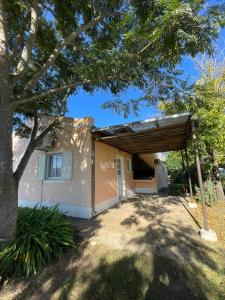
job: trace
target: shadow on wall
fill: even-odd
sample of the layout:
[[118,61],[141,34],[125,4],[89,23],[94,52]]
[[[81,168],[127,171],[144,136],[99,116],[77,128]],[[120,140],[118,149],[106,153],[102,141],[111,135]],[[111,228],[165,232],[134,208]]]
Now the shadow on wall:
[[[53,183],[44,180],[43,183],[37,179],[38,169],[38,162],[41,152],[35,151],[32,156],[26,168],[20,184],[19,195],[19,199],[24,200],[32,200],[36,202],[41,202],[41,200],[49,202],[53,204],[57,203],[72,204],[76,201],[76,205],[83,206],[82,197],[88,201],[90,201],[91,190],[90,181],[91,172],[90,171],[91,149],[90,126],[89,121],[83,119],[79,122],[73,119],[73,124],[70,126],[66,126],[62,129],[58,129],[57,134],[59,140],[57,145],[52,150],[61,152],[63,150],[68,150],[73,152],[73,176],[72,180],[65,180],[63,184],[57,181]],[[88,202],[84,204],[87,206]]]
[[[40,276],[34,277],[26,283],[26,289],[13,299],[28,299],[95,300],[134,300],[138,299],[148,300],[191,300],[224,299],[221,290],[217,291],[216,297],[210,298],[212,286],[204,271],[207,267],[210,272],[219,272],[219,267],[213,257],[215,251],[196,238],[196,233],[193,227],[171,222],[165,222],[164,216],[170,210],[170,206],[178,205],[178,198],[171,197],[163,198],[161,204],[157,207],[158,196],[151,197],[153,205],[146,201],[145,196],[143,201],[139,198],[128,200],[135,209],[131,216],[121,221],[121,226],[130,226],[141,218],[152,222],[148,228],[139,229],[141,234],[130,241],[140,247],[146,245],[145,251],[141,253],[135,253],[117,249],[105,250],[104,255],[99,254],[100,250],[98,245],[81,259],[85,249],[87,250],[88,241],[103,224],[99,216],[90,221],[86,221],[86,228],[81,227],[85,232],[86,243],[78,251],[69,253],[59,262],[46,269]],[[120,204],[110,210],[117,210],[124,204]]]

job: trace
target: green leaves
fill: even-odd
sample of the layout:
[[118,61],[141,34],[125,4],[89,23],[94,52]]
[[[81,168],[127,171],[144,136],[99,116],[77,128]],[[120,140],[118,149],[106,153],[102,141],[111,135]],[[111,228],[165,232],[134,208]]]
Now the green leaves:
[[225,158],[225,136],[224,132],[225,124],[225,74],[225,63],[224,54],[223,52],[211,58],[204,56],[199,61],[201,74],[200,78],[193,86],[187,93],[186,97],[179,97],[175,98],[170,101],[161,102],[159,108],[163,110],[167,114],[179,113],[188,111],[192,113],[194,118],[198,121],[197,131],[198,139],[198,145],[201,151],[202,160],[204,161],[204,167],[207,174],[213,178],[213,166],[218,168],[218,164],[223,163]]
[[39,208],[37,205],[34,209],[24,208],[19,209],[17,228],[17,237],[0,255],[0,274],[25,275],[35,274],[39,271],[48,263],[56,258],[60,258],[63,254],[66,248],[73,247],[74,245],[74,231],[70,222],[58,209],[58,205],[49,208],[45,207]]

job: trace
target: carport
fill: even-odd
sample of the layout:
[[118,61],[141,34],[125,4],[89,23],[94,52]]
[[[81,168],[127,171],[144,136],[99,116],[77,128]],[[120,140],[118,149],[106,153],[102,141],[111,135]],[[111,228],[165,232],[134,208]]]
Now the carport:
[[209,230],[208,225],[206,207],[203,194],[202,178],[200,161],[198,148],[196,144],[195,123],[190,113],[183,113],[170,116],[161,117],[142,121],[129,123],[113,126],[98,128],[94,128],[92,131],[93,136],[96,140],[132,154],[142,154],[162,152],[177,151],[185,152],[185,157],[187,166],[189,189],[191,197],[193,196],[191,179],[189,169],[187,146],[188,141],[192,141],[194,148],[198,178],[201,195],[204,223],[204,229],[208,231]]

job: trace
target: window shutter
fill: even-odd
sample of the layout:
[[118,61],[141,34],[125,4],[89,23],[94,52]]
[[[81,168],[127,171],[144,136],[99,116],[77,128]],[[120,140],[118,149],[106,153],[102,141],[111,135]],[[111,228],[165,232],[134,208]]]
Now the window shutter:
[[62,177],[66,180],[71,180],[72,178],[72,171],[73,167],[72,162],[72,151],[65,151],[63,154],[63,162],[62,173]]
[[45,172],[46,156],[43,154],[39,156],[38,167],[38,180],[44,180],[45,178]]

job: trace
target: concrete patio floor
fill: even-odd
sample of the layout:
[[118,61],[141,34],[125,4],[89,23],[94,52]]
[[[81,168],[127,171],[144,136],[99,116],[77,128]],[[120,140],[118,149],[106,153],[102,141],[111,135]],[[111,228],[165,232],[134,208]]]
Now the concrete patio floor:
[[110,248],[131,250],[137,252],[146,252],[146,250],[157,249],[157,252],[163,251],[165,254],[182,256],[188,252],[188,248],[193,246],[193,242],[200,242],[198,232],[199,228],[190,215],[183,204],[182,198],[173,196],[164,196],[140,194],[132,198],[121,201],[119,204],[98,215],[91,220],[73,219],[74,224],[80,234],[91,246],[100,244],[104,244]]

